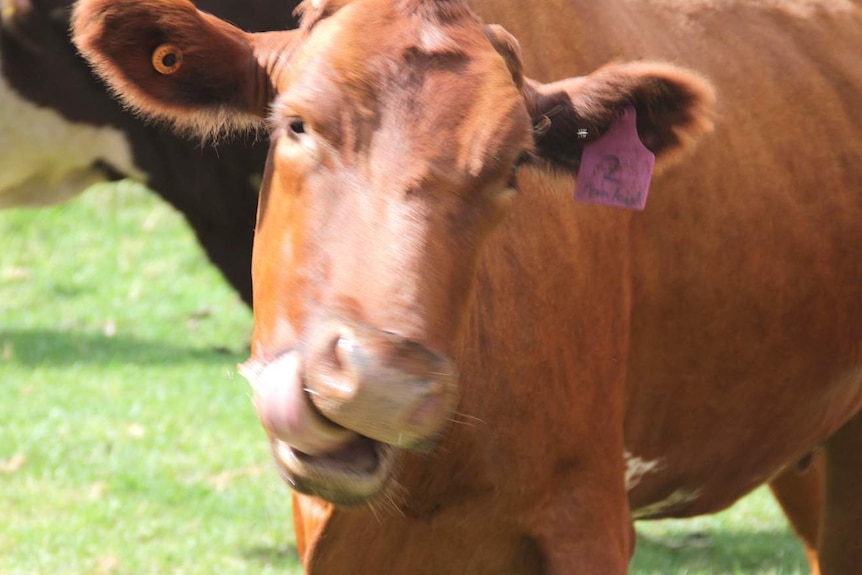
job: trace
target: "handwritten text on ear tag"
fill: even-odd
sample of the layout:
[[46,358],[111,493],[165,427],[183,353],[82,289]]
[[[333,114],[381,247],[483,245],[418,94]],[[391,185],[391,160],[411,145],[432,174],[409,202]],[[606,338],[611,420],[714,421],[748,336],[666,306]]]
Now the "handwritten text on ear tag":
[[629,107],[619,119],[615,120],[608,131],[598,139],[585,145],[577,178],[574,199],[582,202],[640,210],[644,210],[655,159],[655,155],[643,145],[637,134],[635,108]]

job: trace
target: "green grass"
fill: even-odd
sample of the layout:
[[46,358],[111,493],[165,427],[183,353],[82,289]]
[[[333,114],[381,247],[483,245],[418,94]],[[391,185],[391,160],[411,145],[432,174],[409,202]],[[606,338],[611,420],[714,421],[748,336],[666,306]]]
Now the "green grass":
[[782,513],[766,488],[762,488],[722,513],[685,520],[668,520],[638,523],[638,541],[631,572],[638,575],[804,575],[810,572],[799,540],[792,534]]
[[[247,384],[236,375],[235,365],[245,359],[251,331],[251,315],[213,268],[207,264],[188,229],[173,210],[137,185],[123,183],[95,188],[73,202],[50,210],[0,212],[0,574],[237,574],[300,573],[295,551],[288,493],[271,464],[265,438],[251,406]],[[770,497],[762,491],[722,515],[690,521],[641,524],[633,574],[806,574],[802,552]]]
[[264,436],[253,412],[246,383],[236,375],[235,365],[246,358],[251,329],[251,315],[214,269],[206,263],[190,232],[175,212],[139,187],[126,183],[94,189],[72,203],[54,209],[0,213],[0,468],[0,574],[70,573],[300,573],[293,545],[288,493],[272,467]]

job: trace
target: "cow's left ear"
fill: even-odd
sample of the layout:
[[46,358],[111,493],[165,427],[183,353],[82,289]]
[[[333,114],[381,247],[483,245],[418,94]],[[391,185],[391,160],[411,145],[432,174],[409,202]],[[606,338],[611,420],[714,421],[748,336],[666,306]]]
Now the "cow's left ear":
[[622,64],[610,64],[589,75],[543,84],[525,77],[522,89],[528,110],[533,120],[536,156],[559,168],[577,173],[585,143],[598,139],[629,108],[635,108],[637,119],[637,130],[642,143],[656,155],[656,165],[665,164],[691,146],[698,137],[712,129],[714,91],[708,82],[690,71],[665,63],[638,62]]
[[272,75],[276,61],[282,64],[294,41],[295,32],[290,31],[248,34],[209,14],[199,11],[190,0],[78,0],[73,15],[73,40],[80,51],[102,78],[127,105],[144,116],[169,122],[181,129],[206,135],[252,126],[260,123],[274,94]]

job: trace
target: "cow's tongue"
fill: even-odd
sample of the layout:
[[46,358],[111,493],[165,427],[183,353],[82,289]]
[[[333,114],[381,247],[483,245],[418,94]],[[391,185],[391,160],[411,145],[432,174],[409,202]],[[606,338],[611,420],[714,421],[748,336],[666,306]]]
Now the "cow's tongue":
[[287,444],[296,450],[309,455],[316,456],[348,450],[358,437],[356,434],[325,419],[312,406],[303,389],[300,358],[297,353],[292,352],[283,355],[259,371],[251,363],[240,366],[240,373],[249,380],[255,392],[254,403],[261,422],[269,434]]

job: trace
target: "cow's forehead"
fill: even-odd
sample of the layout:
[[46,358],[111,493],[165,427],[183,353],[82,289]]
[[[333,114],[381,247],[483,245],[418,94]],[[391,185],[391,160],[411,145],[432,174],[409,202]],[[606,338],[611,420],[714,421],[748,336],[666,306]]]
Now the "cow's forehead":
[[[373,86],[404,78],[421,65],[422,57],[464,62],[484,58],[493,50],[483,33],[480,23],[468,9],[444,20],[434,11],[411,10],[409,2],[394,2],[383,0],[355,0],[348,2],[339,2],[337,11],[325,10],[335,2],[323,4],[321,9],[303,18],[304,36],[281,83],[282,91],[303,77],[321,75],[335,81],[341,88],[369,90]],[[415,4],[437,6],[434,2],[418,2]],[[488,72],[487,67],[476,68]]]
[[[429,135],[435,136],[436,156],[447,155],[458,161],[462,169],[476,175],[489,168],[488,158],[508,160],[512,152],[507,148],[523,148],[528,131],[523,100],[503,59],[486,37],[481,24],[469,10],[422,13],[404,3],[376,0],[355,0],[306,26],[306,35],[295,53],[288,71],[283,77],[277,111],[307,113],[325,123],[367,123],[393,127],[408,137],[403,147],[427,149],[422,140]],[[450,149],[439,149],[441,138],[457,138]],[[356,134],[363,130],[353,125],[350,131]]]

